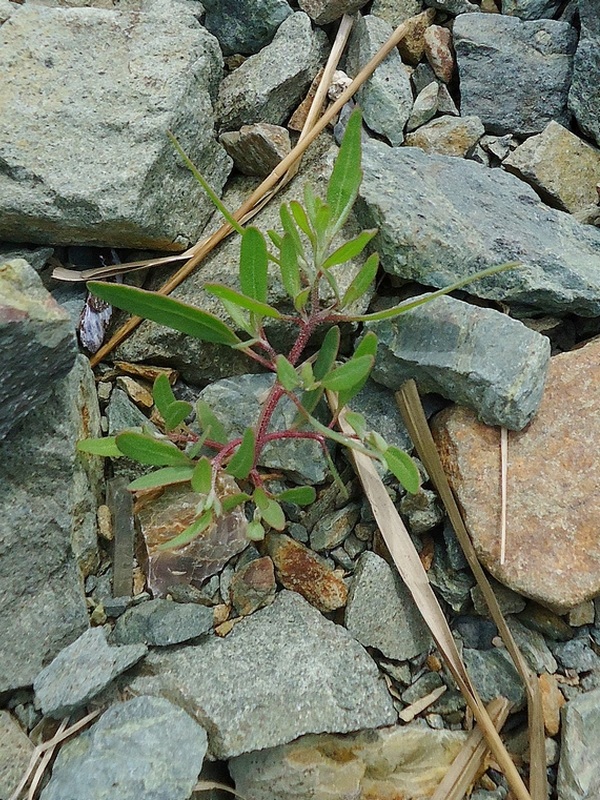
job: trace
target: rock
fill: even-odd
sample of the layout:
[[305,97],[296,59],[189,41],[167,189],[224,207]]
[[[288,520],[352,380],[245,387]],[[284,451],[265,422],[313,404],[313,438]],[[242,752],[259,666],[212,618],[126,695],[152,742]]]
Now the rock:
[[233,160],[235,165],[243,174],[264,177],[272,172],[279,163],[291,151],[291,144],[288,130],[279,126],[262,123],[256,123],[252,125],[244,125],[239,131],[225,132],[220,137],[220,141],[223,145]]
[[437,25],[431,25],[424,31],[424,50],[427,60],[431,66],[436,76],[445,83],[449,83],[452,78],[455,64],[451,44],[452,35],[450,29]]
[[546,638],[556,641],[568,641],[573,637],[574,633],[565,620],[548,609],[536,603],[529,601],[524,611],[519,614],[519,619],[527,627],[534,631],[538,631]]
[[594,602],[590,600],[571,609],[568,615],[568,624],[572,627],[580,627],[585,625],[594,623],[595,615],[595,607]]
[[367,323],[367,328],[377,334],[379,342],[378,352],[371,378],[396,391],[407,380],[413,377],[423,392],[434,392],[474,409],[485,422],[492,425],[503,425],[513,430],[520,430],[531,420],[541,401],[545,377],[550,357],[550,344],[547,338],[527,328],[521,323],[495,310],[476,307],[446,296],[407,312],[394,319]]
[[[467,160],[425,154],[417,148],[391,148],[381,142],[369,141],[363,145],[363,179],[356,211],[361,224],[368,228],[379,227],[379,232],[372,243],[379,252],[382,266],[388,273],[429,286],[441,287],[482,269],[517,259],[522,265],[518,269],[474,283],[467,291],[480,297],[496,299],[515,307],[535,307],[537,316],[542,311],[574,312],[583,316],[600,316],[600,232],[591,226],[578,223],[571,216],[545,206],[534,191],[514,176]],[[411,186],[411,192],[397,191],[401,186]]]
[[470,593],[475,583],[472,573],[466,570],[466,563],[456,560],[455,556],[460,548],[452,529],[444,529],[444,538],[446,546],[436,539],[434,546],[434,558],[432,566],[428,573],[429,581],[445,602],[449,604],[453,611],[457,613],[464,613],[469,605]]
[[420,91],[415,100],[406,128],[410,132],[424,125],[437,114],[440,85],[435,81],[433,81]]
[[547,736],[556,736],[560,729],[560,710],[565,704],[565,699],[560,690],[556,677],[544,672],[538,677],[540,691],[545,732]]
[[[524,609],[526,605],[525,599],[515,592],[502,585],[492,578],[490,578],[490,583],[502,612],[505,616],[518,613]],[[484,600],[482,591],[477,584],[471,591],[471,596],[476,614],[483,616],[489,616],[489,610]]]
[[239,793],[254,800],[297,800],[308,797],[341,800],[349,798],[411,798],[415,800],[431,796],[455,757],[464,745],[466,734],[462,732],[435,731],[415,726],[397,727],[369,730],[342,736],[335,735],[305,736],[293,743],[236,757],[229,762],[229,768]]
[[42,666],[87,628],[88,621],[80,569],[88,572],[97,565],[96,534],[96,511],[99,501],[102,460],[76,451],[76,442],[80,439],[99,435],[99,414],[93,376],[86,358],[80,355],[68,376],[57,382],[46,403],[31,413],[0,445],[0,540],[3,544],[0,575],[0,692],[30,685]]
[[350,590],[345,615],[345,625],[352,635],[366,647],[375,647],[386,657],[398,660],[408,660],[427,651],[431,645],[431,637],[410,593],[398,574],[381,558],[368,550],[359,557]]
[[141,796],[158,800],[187,800],[197,780],[207,748],[206,732],[184,711],[165,699],[153,697],[136,697],[131,700],[111,706],[91,728],[63,745],[54,764],[50,781],[41,794],[41,800],[64,800],[68,797],[76,797],[80,800],[105,800],[117,796],[122,800],[139,800]]
[[421,12],[423,8],[423,4],[421,0],[374,0],[371,9],[371,13],[383,19],[394,28],[398,27],[402,23]]
[[325,613],[341,608],[346,605],[348,593],[347,586],[338,571],[332,570],[325,560],[307,547],[284,534],[267,534],[267,550],[274,563],[278,581],[286,588],[299,593],[313,606]]
[[16,789],[27,768],[34,751],[34,746],[15,719],[7,710],[0,710],[0,797],[10,797]]
[[203,23],[207,30],[217,38],[224,54],[229,55],[237,53],[246,54],[254,54],[270,43],[279,26],[292,12],[287,0],[202,0],[206,13]]
[[128,609],[117,621],[113,634],[113,639],[116,644],[127,645],[138,643],[155,646],[167,646],[177,644],[197,637],[211,630],[213,623],[213,614],[212,609],[194,603],[178,603],[162,599],[154,599]]
[[135,644],[118,647],[112,647],[107,644],[105,628],[90,628],[75,641],[62,650],[51,663],[36,676],[34,683],[36,704],[42,711],[44,715],[60,719],[85,705],[102,691],[119,675],[138,662],[148,652],[144,644]]
[[600,704],[600,688],[578,696],[568,702],[563,713],[563,723],[561,737],[561,753],[558,771],[558,796],[563,800],[580,800],[597,797],[600,791],[600,780],[595,766],[600,755],[600,718],[599,714]]
[[[356,97],[362,109],[364,122],[373,131],[384,136],[394,146],[400,145],[404,138],[403,130],[411,111],[413,101],[409,78],[403,65],[399,53],[394,49],[359,90]],[[368,15],[363,17],[359,16],[353,28],[348,45],[347,64],[347,73],[354,78],[361,69],[375,54],[393,33],[393,29],[383,20],[373,15]]]
[[545,392],[536,417],[523,432],[510,435],[508,462],[508,521],[506,562],[499,564],[499,431],[480,425],[472,413],[463,409],[441,412],[434,422],[434,433],[444,467],[462,508],[465,521],[482,564],[501,582],[524,595],[537,600],[561,613],[600,594],[600,553],[596,533],[599,513],[595,489],[600,477],[594,453],[600,437],[596,421],[599,417],[594,387],[600,379],[599,364],[600,340],[596,340],[579,349],[556,356],[551,360]]
[[558,667],[556,660],[552,654],[542,635],[538,632],[532,630],[523,625],[518,619],[512,618],[507,622],[514,639],[530,669],[537,673],[546,672],[551,674],[555,673]]
[[242,125],[260,122],[281,125],[303,97],[324,58],[326,37],[322,31],[312,31],[309,17],[301,12],[295,12],[282,22],[272,42],[255,55],[251,56],[221,82],[216,109],[220,132],[239,129]]
[[401,415],[392,392],[374,381],[369,379],[362,390],[348,403],[351,410],[361,413],[365,417],[367,428],[379,432],[389,444],[393,444],[404,450],[412,450],[412,444]]
[[504,649],[478,650],[464,648],[462,655],[468,673],[483,702],[487,704],[496,697],[501,696],[505,697],[513,703],[516,711],[525,703],[525,691],[520,677],[508,655]]
[[[0,239],[56,244],[80,243],[118,247],[181,250],[197,239],[213,208],[210,200],[185,168],[165,133],[169,128],[214,189],[220,191],[230,170],[230,161],[214,137],[212,104],[221,74],[222,58],[217,42],[182,4],[173,7],[157,3],[140,10],[73,8],[51,8],[35,4],[21,7],[0,30],[0,71],[5,77],[0,90],[0,104],[4,110],[0,127],[1,161],[6,165],[0,178]],[[31,113],[23,113],[22,97],[35,95],[38,99]]]
[[457,117],[444,115],[421,126],[416,130],[407,134],[405,141],[406,146],[418,147],[427,153],[433,153],[464,158],[468,156],[484,133],[484,129],[478,117]]
[[600,147],[600,82],[598,78],[600,71],[600,24],[596,4],[591,0],[580,0],[578,7],[581,24],[581,33],[575,56],[573,74],[569,97],[569,109],[574,115],[582,131],[594,140]]
[[310,547],[317,552],[332,549],[343,543],[350,534],[358,520],[360,515],[360,504],[351,504],[343,508],[327,514],[318,520],[310,535]]
[[598,201],[596,186],[600,181],[600,151],[588,145],[578,137],[556,122],[550,122],[541,134],[529,138],[506,158],[502,163],[505,168],[533,186],[536,191],[552,205],[575,214]]
[[480,650],[491,650],[493,647],[493,640],[498,634],[497,628],[495,624],[489,620],[474,616],[463,615],[455,618],[453,622],[453,629],[460,635],[460,639],[465,647]]
[[578,638],[567,642],[561,642],[553,644],[552,650],[557,660],[563,669],[569,669],[581,672],[596,671],[600,669],[600,658],[592,648],[588,640]]
[[566,124],[568,120],[567,102],[577,38],[576,30],[567,23],[551,20],[522,21],[518,18],[495,14],[469,14],[457,16],[453,30],[456,55],[459,71],[462,115],[478,115],[488,132],[498,134],[511,133],[522,136],[539,133],[551,119]]
[[56,381],[66,376],[73,366],[77,352],[76,339],[68,316],[45,290],[39,277],[23,258],[0,263],[0,345],[2,372],[2,381],[0,387],[0,441],[16,425],[38,406],[47,401]]
[[336,20],[344,14],[353,15],[366,4],[367,0],[299,0],[299,5],[311,18],[318,25],[324,25]]
[[54,248],[27,244],[5,243],[0,243],[0,264],[17,259],[24,259],[37,273],[41,272],[54,252]]
[[444,519],[444,510],[439,506],[438,497],[434,491],[422,488],[415,494],[406,494],[402,499],[399,505],[399,509],[401,513],[406,519],[408,527],[411,533],[418,536],[423,534],[435,527]]
[[398,49],[403,61],[408,64],[416,66],[423,57],[425,49],[424,34],[427,27],[432,23],[435,18],[435,11],[429,8],[416,16],[407,19],[407,30],[404,36],[398,44]]
[[268,557],[262,557],[253,560],[237,569],[232,577],[230,591],[231,601],[238,614],[245,616],[253,613],[257,610],[271,604],[275,597],[276,585],[273,561]]
[[426,5],[439,10],[447,12],[454,15],[470,13],[479,11],[479,7],[468,0],[424,0]]
[[523,20],[542,19],[552,19],[561,5],[561,0],[502,0],[502,14],[512,16],[516,16]]
[[224,639],[211,635],[198,644],[151,652],[144,663],[152,673],[142,674],[131,682],[133,691],[166,695],[175,692],[209,732],[209,750],[214,757],[224,759],[247,752],[286,743],[307,732],[345,732],[391,724],[396,721],[396,712],[375,664],[359,644],[341,627],[327,620],[296,593],[283,591],[276,596],[274,603],[239,622]]

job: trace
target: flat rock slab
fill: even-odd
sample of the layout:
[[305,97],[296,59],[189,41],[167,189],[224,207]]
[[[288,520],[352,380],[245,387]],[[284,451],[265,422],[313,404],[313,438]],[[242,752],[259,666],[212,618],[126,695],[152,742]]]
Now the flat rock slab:
[[[221,189],[230,169],[230,160],[215,139],[212,106],[222,71],[222,58],[218,43],[184,7],[145,3],[142,10],[128,11],[94,8],[55,8],[33,5],[21,6],[0,29],[0,106],[4,109],[0,123],[0,240],[73,245],[77,243],[118,247],[180,250],[196,239],[213,209],[209,199],[184,166],[165,132],[170,129],[216,191]],[[35,97],[37,101],[25,110],[23,97]]]
[[391,389],[398,390],[406,380],[415,379],[423,392],[435,392],[475,410],[484,422],[494,425],[503,425],[514,430],[520,430],[531,420],[540,403],[550,356],[550,340],[506,315],[492,309],[477,307],[445,295],[393,319],[368,323],[367,327],[376,333],[379,341],[377,359],[371,378]]
[[375,664],[362,647],[342,628],[327,620],[296,593],[283,590],[272,605],[239,622],[225,639],[211,636],[199,644],[152,652],[146,657],[141,674],[130,683],[134,692],[177,696],[208,731],[210,751],[214,757],[224,759],[247,752],[286,743],[307,732],[344,732],[390,724],[396,721],[396,711]]
[[442,287],[489,267],[516,260],[523,264],[519,268],[476,282],[467,288],[471,294],[541,311],[573,312],[585,316],[600,316],[600,231],[593,226],[579,224],[572,216],[545,206],[534,190],[512,175],[463,159],[425,154],[417,148],[392,148],[380,142],[369,141],[363,144],[363,178],[357,210],[360,223],[366,228],[380,228],[373,245],[380,253],[382,266],[387,272],[429,286]]
[[94,379],[87,358],[79,356],[67,377],[57,383],[47,403],[36,410],[0,444],[0,606],[0,692],[30,685],[37,674],[62,648],[77,638],[89,625],[79,562],[89,569],[97,564],[96,541],[96,513],[103,467],[100,459],[76,452],[76,440],[100,435],[100,423]]
[[66,376],[74,364],[77,352],[76,337],[69,317],[46,290],[34,269],[22,258],[0,263],[0,363],[2,371],[2,380],[0,384],[0,441],[6,433],[49,396],[55,381]]
[[600,338],[582,348],[551,359],[545,392],[537,415],[526,429],[509,437],[508,469],[506,562],[500,565],[500,437],[498,429],[480,425],[472,412],[459,408],[443,411],[434,421],[434,433],[443,463],[463,511],[466,524],[483,565],[503,584],[560,612],[570,609],[600,593],[600,544],[598,537],[600,465],[597,456],[600,445],[600,400],[597,389],[600,384]]
[[191,603],[177,603],[158,598],[128,609],[117,621],[113,634],[114,641],[118,644],[130,644],[140,642],[148,645],[165,646],[176,644],[200,636],[213,628],[213,612],[211,608]]
[[561,737],[561,754],[558,773],[558,796],[563,800],[581,800],[600,796],[600,779],[596,766],[600,757],[600,689],[595,689],[568,702],[563,712],[563,723]]
[[41,795],[41,800],[65,800],[70,797],[80,800],[139,800],[146,797],[155,800],[188,800],[201,769],[207,747],[206,732],[184,711],[163,698],[141,696],[110,707],[90,729],[62,746],[53,768],[51,780]]
[[526,136],[540,132],[551,119],[568,124],[567,102],[578,35],[569,23],[552,20],[521,21],[518,17],[495,14],[465,14],[457,17],[454,24],[453,33],[460,80],[461,114],[479,116],[488,133]]

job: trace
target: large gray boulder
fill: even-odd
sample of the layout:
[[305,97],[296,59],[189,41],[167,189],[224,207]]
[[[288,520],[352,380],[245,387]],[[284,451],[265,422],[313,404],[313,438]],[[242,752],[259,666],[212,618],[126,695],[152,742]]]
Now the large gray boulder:
[[573,76],[569,97],[569,108],[575,116],[582,131],[596,141],[600,146],[600,16],[597,2],[593,0],[579,0],[578,6],[581,23],[580,39],[575,56]]

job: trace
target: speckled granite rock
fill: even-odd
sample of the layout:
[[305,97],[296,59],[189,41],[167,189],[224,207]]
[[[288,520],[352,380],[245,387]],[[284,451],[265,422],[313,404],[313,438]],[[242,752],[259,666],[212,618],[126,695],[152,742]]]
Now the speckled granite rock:
[[261,48],[269,44],[280,24],[293,12],[286,0],[203,0],[202,4],[206,10],[204,25],[218,40],[224,54],[228,55],[236,53],[247,54],[257,53]]
[[600,18],[595,0],[579,0],[578,7],[581,24],[581,33],[575,56],[572,84],[569,94],[569,109],[573,112],[582,131],[593,139],[600,147]]

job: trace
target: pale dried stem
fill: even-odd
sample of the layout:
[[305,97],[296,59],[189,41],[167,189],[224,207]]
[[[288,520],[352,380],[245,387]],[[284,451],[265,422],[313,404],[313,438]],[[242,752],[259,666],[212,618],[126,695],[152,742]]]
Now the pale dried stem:
[[501,486],[500,497],[501,509],[500,532],[500,564],[504,566],[506,555],[507,507],[507,484],[508,462],[508,432],[507,428],[503,426],[500,431],[500,450],[501,472]]

